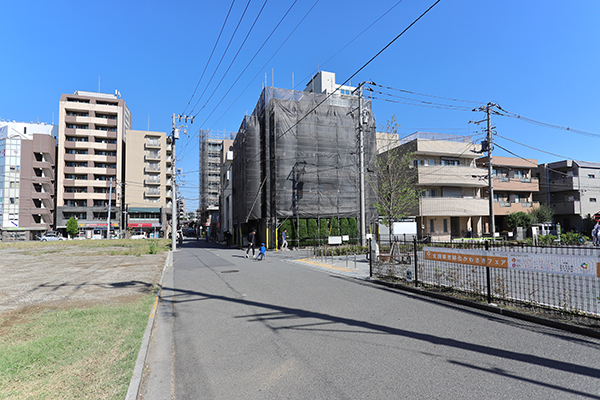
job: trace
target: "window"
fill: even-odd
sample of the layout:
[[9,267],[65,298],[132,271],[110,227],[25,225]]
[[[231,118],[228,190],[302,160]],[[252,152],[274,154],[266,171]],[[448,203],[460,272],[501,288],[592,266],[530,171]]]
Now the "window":
[[596,198],[590,198],[590,202],[595,202],[593,203],[597,202]]
[[593,174],[588,174],[588,178],[593,179],[595,179],[595,175]]
[[434,233],[434,221],[432,218],[430,221],[430,233]]
[[444,219],[443,222],[443,232],[446,233],[448,232],[448,228],[447,219]]
[[458,166],[460,165],[460,161],[457,159],[442,159],[441,161],[441,165],[446,166]]

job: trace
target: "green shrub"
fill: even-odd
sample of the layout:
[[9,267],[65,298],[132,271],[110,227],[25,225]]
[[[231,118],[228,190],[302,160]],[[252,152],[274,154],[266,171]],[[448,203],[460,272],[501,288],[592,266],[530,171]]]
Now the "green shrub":
[[341,235],[350,235],[349,225],[348,220],[347,218],[342,218],[339,220],[339,224],[340,230]]
[[340,232],[338,219],[336,218],[332,218],[330,221],[330,236],[340,236]]
[[309,242],[312,245],[317,245],[318,241],[318,234],[319,236],[318,225],[316,219],[310,218],[312,219],[308,219],[307,226],[307,237],[310,239]]
[[298,230],[299,230],[298,234],[300,242],[300,245],[304,246],[307,245],[308,234],[307,221],[306,219],[300,219],[299,222],[299,226]]
[[358,243],[359,239],[359,233],[356,218],[349,218],[348,221],[349,227],[350,243],[354,244]]

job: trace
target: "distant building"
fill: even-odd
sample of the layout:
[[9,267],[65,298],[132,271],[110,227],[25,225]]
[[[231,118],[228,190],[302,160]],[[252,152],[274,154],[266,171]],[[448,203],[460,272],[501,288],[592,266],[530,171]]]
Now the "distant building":
[[54,229],[55,179],[54,169],[55,163],[57,126],[41,123],[8,122],[0,121],[0,240],[33,240],[46,231]]
[[124,145],[126,132],[132,125],[132,116],[125,102],[116,95],[101,93],[78,91],[71,95],[63,94],[60,98],[57,164],[57,193],[56,224],[58,229],[65,230],[67,220],[72,217],[77,218],[81,233],[90,238],[94,234],[106,235],[109,218],[108,211],[110,207],[110,221],[111,229],[118,230],[122,227],[121,222],[122,211],[121,190],[116,190],[123,182]]
[[221,154],[221,189],[219,205],[220,203],[220,227],[222,232],[226,232],[233,233],[233,220],[232,216],[233,212],[232,205],[232,176],[233,150],[233,140],[224,140],[223,142]]
[[171,138],[164,132],[126,130],[126,136],[124,202],[127,219],[125,223],[128,231],[132,233],[146,233],[148,237],[167,237],[171,230],[170,220],[172,213],[172,149]]
[[200,130],[199,153],[199,212],[200,216],[199,223],[204,230],[209,229],[209,236],[222,240],[220,234],[224,232],[220,223],[220,203],[222,195],[222,152],[224,148],[228,149],[231,145],[235,134],[223,131]]
[[[538,178],[533,176],[532,172],[537,166],[537,160],[506,157],[492,156],[492,172],[494,197],[493,201],[495,221],[495,226],[497,231],[508,231],[510,230],[506,223],[506,216],[511,213],[520,212],[528,213],[534,207],[539,207],[539,202],[533,200],[539,189],[539,183]],[[488,156],[477,159],[477,165],[487,170],[488,166]],[[484,196],[489,199],[489,191],[487,187],[484,190]]]
[[539,164],[535,170],[535,174],[539,179],[540,190],[536,197],[537,201],[547,205],[555,211],[555,221],[560,223],[563,231],[577,230],[587,234],[590,227],[586,225],[586,218],[589,226],[589,218],[600,212],[600,163],[570,160],[566,160],[545,164]]

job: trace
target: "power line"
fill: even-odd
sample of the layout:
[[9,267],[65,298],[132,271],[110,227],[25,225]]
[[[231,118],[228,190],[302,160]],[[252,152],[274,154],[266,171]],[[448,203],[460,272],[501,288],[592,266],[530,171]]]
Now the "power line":
[[274,57],[285,44],[302,23],[319,2],[321,0],[316,0],[312,7],[307,11],[303,17],[289,34],[279,47],[275,51],[271,56],[260,69],[258,73],[251,79],[246,87],[242,90],[238,96],[216,121],[210,129],[212,129],[221,118],[226,114],[242,95],[253,83],[256,78]]
[[234,38],[245,15],[250,4],[251,0],[248,0],[245,8],[238,22],[234,31],[231,36],[229,41],[212,75],[202,93],[196,102],[190,113],[191,114],[193,113],[200,100],[201,100],[213,79],[221,64]]
[[504,112],[506,114],[500,114],[498,115],[506,116],[517,119],[536,125],[555,129],[564,130],[575,133],[587,136],[592,137],[600,138],[600,134],[588,132],[568,127],[560,126],[546,123],[531,119],[518,114],[507,111],[498,106],[498,109]]
[[297,0],[295,0],[280,20],[275,27],[264,41],[260,47],[255,53],[254,55],[246,65],[245,67],[233,83],[222,97],[221,99],[206,118],[202,125],[204,125],[216,110],[236,84],[263,48],[287,16],[297,2]]
[[202,107],[194,116],[197,116],[206,106],[210,100],[216,92],[227,75],[245,44],[249,36],[253,30],[257,22],[265,7],[268,0],[265,0],[261,8],[249,30],[235,55],[221,79],[213,90],[213,91]]
[[181,115],[184,115],[187,109],[195,95],[197,90],[211,60],[217,46],[219,42],[225,26],[228,20],[230,14],[236,0],[233,0],[231,4],[227,14],[220,31],[216,41],[214,45],[210,55],[204,68],[200,78],[194,90],[190,99]]

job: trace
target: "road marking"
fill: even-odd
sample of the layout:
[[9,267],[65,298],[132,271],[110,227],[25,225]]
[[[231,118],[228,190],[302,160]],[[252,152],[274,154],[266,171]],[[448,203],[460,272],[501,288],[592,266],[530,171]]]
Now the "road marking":
[[356,270],[342,267],[338,267],[330,264],[326,264],[314,261],[310,261],[309,259],[300,259],[295,261],[301,262],[312,265],[335,270],[345,272],[356,272]]

